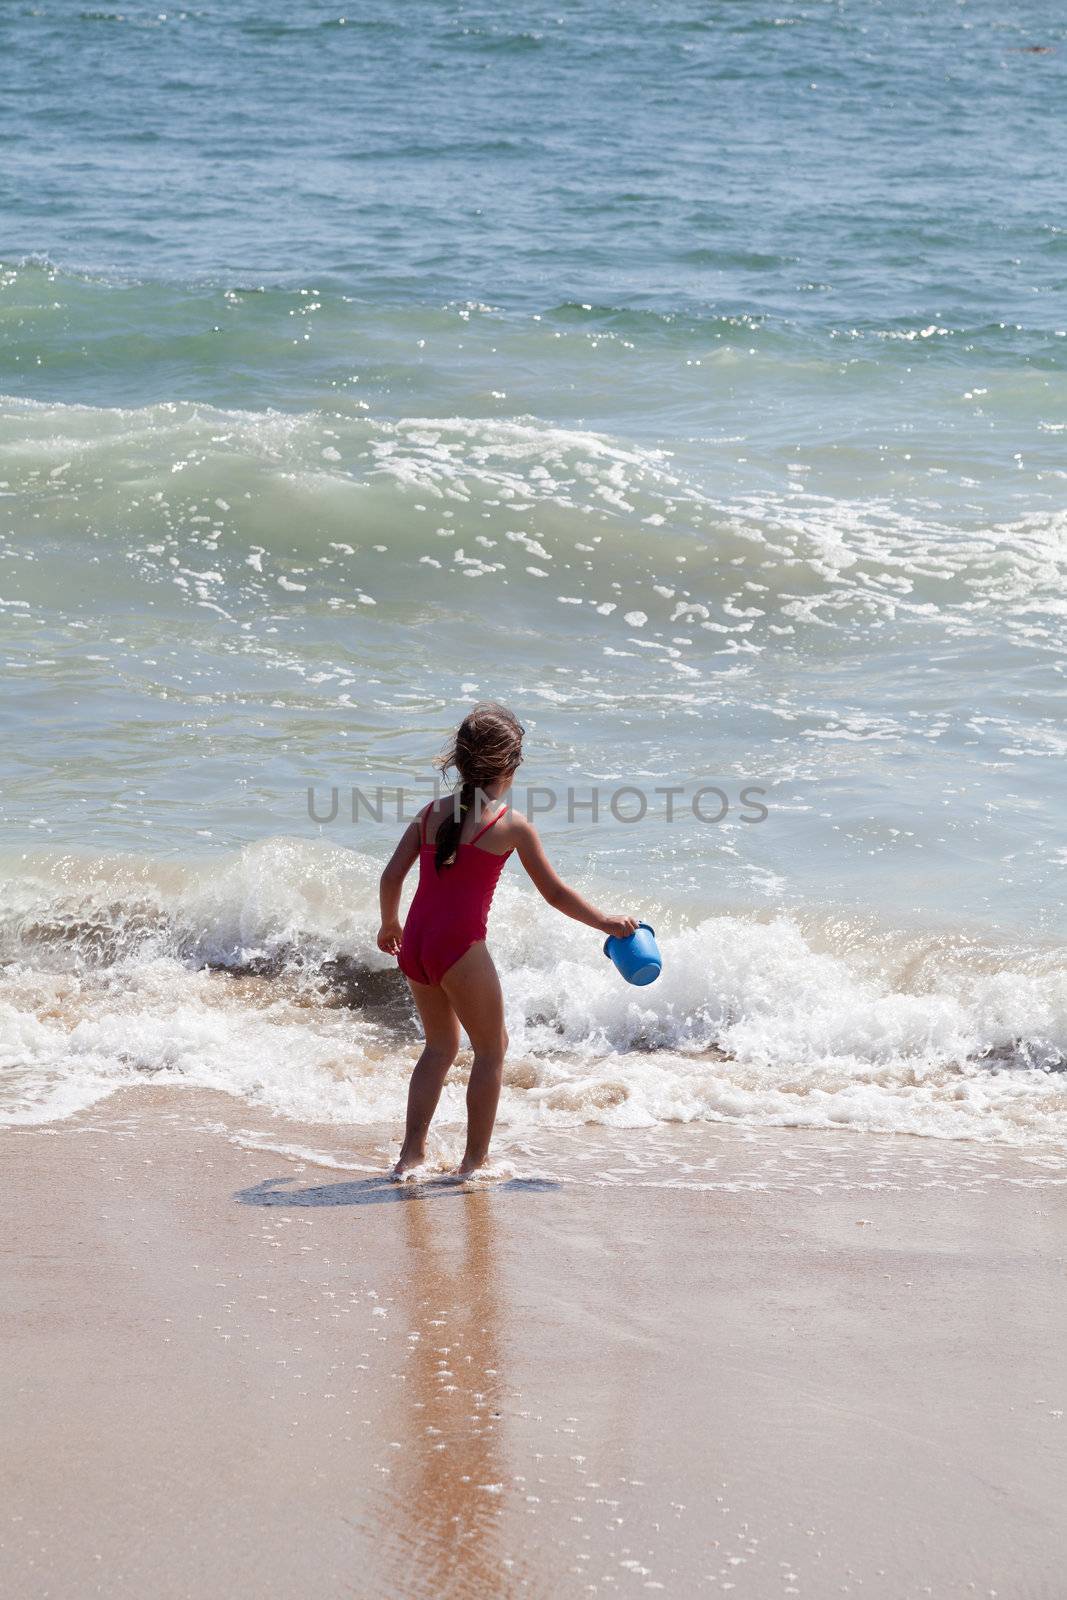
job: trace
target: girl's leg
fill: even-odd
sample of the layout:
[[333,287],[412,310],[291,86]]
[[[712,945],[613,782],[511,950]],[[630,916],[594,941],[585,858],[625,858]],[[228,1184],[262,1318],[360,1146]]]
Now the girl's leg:
[[409,1086],[405,1136],[400,1156],[393,1170],[396,1177],[424,1160],[427,1133],[441,1094],[445,1079],[458,1051],[460,1036],[459,1021],[442,987],[421,984],[408,979],[425,1035],[425,1045],[413,1071]]
[[495,1120],[502,1080],[503,1063],[508,1041],[504,1023],[503,998],[496,969],[484,941],[478,941],[444,974],[442,985],[455,1013],[470,1039],[474,1056],[467,1093],[468,1128],[466,1150],[459,1171],[462,1176],[485,1164]]

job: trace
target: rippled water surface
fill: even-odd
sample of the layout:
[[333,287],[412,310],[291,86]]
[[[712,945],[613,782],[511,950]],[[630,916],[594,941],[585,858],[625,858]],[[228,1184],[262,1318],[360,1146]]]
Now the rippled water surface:
[[[9,91],[0,111],[10,181],[0,199],[0,619],[5,677],[0,838],[3,860],[0,1062],[11,1116],[50,1118],[148,1074],[216,1086],[307,1119],[385,1121],[399,1113],[412,1036],[403,996],[373,946],[374,874],[398,827],[346,818],[346,787],[420,783],[455,712],[477,695],[512,701],[531,731],[526,776],[560,796],[543,827],[562,868],[600,899],[624,895],[658,921],[669,964],[653,991],[621,993],[594,937],[545,917],[512,873],[494,928],[519,1054],[504,1101],[513,1124],[720,1119],[867,1127],[1025,1142],[1063,1136],[1067,1006],[1063,975],[1067,256],[1062,207],[1066,28],[1053,5],[812,4],[502,5],[255,6],[90,8],[63,0],[0,15]],[[565,793],[638,783],[652,796],[641,824],[566,812]],[[730,809],[717,825],[694,818],[688,799],[703,784],[722,789]],[[308,817],[307,789],[342,792],[341,816],[325,827]],[[746,785],[762,788],[769,816],[753,826],[739,801]],[[686,791],[673,822],[655,788]]]

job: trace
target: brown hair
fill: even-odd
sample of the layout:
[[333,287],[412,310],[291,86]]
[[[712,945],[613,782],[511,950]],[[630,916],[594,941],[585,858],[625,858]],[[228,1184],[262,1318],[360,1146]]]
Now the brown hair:
[[521,763],[524,729],[510,710],[495,702],[479,702],[464,719],[457,730],[451,745],[434,762],[443,772],[455,767],[461,780],[456,803],[440,822],[435,839],[435,866],[438,872],[455,861],[465,815],[475,800],[478,791],[513,771]]

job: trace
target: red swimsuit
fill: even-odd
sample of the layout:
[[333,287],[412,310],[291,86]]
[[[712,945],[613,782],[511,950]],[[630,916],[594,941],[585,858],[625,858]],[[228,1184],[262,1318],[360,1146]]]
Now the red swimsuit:
[[438,873],[435,864],[435,846],[426,842],[426,825],[431,807],[427,807],[422,816],[419,883],[405,922],[398,962],[403,974],[414,982],[439,986],[442,977],[476,942],[485,939],[488,914],[496,885],[511,850],[501,856],[476,847],[476,842],[506,813],[506,806],[468,842],[459,844],[453,864]]

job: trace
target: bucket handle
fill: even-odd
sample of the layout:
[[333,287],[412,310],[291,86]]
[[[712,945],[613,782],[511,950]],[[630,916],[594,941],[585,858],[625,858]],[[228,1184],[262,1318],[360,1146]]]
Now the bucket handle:
[[[646,922],[642,921],[638,923],[638,927],[647,929],[655,938],[655,929]],[[610,959],[608,945],[615,936],[611,935],[605,942],[603,950],[604,955]],[[631,940],[635,935],[635,933],[625,937]]]

